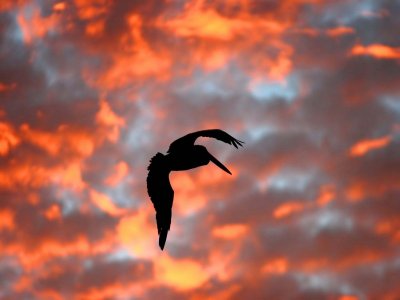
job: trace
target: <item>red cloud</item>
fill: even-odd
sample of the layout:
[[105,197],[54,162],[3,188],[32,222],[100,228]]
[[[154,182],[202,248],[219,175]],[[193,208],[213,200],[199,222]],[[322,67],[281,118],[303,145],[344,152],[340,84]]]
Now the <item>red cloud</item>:
[[380,59],[400,59],[400,49],[380,44],[373,44],[371,45],[365,46],[361,45],[357,45],[352,48],[351,53],[353,55],[362,55],[371,56]]
[[[282,1],[166,1],[76,0],[72,1],[1,1],[0,64],[0,294],[7,299],[102,299],[106,298],[173,299],[353,299],[396,299],[400,294],[397,282],[381,278],[399,278],[400,270],[396,262],[399,245],[399,142],[394,130],[400,121],[397,103],[400,53],[395,22],[399,7],[389,1],[379,1],[365,14],[363,1],[286,0]],[[145,178],[150,157],[177,137],[191,131],[213,127],[221,128],[246,141],[242,151],[197,140],[228,165],[234,176],[229,176],[211,165],[187,172],[173,172],[170,177],[175,193],[170,243],[163,253],[158,248],[154,210],[146,194]],[[258,82],[259,93],[255,96],[250,87]]]

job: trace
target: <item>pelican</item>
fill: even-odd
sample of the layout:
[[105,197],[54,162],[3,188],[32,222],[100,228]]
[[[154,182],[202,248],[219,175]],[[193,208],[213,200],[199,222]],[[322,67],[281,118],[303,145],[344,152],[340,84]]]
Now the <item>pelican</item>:
[[169,173],[172,171],[178,171],[187,170],[206,165],[211,161],[227,173],[232,174],[227,167],[226,167],[212,155],[207,150],[205,146],[194,144],[197,138],[202,137],[211,137],[232,145],[237,148],[245,142],[236,139],[224,131],[219,129],[211,129],[194,132],[186,135],[174,141],[170,145],[166,155],[159,152],[151,158],[148,168],[147,185],[148,194],[154,206],[156,213],[156,219],[159,238],[159,245],[162,251],[164,248],[171,222],[174,192],[169,180]]

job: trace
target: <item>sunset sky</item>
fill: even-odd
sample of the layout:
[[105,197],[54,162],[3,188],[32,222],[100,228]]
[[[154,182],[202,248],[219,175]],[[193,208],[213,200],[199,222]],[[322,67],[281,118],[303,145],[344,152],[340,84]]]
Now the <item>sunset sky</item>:
[[[0,0],[0,299],[88,300],[115,299],[240,300],[244,299],[347,300],[399,300],[400,294],[400,0],[157,0],[135,1],[111,0]],[[165,152],[172,141],[190,132],[219,127],[246,144],[240,150],[214,139],[200,138],[197,142],[204,145],[233,172],[231,177],[213,164],[188,171],[171,173],[170,178],[175,194],[171,228],[164,252],[159,249],[154,209],[146,191],[147,166],[154,153]]]

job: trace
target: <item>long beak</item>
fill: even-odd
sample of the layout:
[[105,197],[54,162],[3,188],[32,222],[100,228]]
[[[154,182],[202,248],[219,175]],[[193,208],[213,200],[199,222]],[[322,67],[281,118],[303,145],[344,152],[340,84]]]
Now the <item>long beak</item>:
[[219,161],[213,156],[209,153],[210,159],[213,163],[223,170],[231,175],[232,175],[232,174],[227,167],[226,167]]

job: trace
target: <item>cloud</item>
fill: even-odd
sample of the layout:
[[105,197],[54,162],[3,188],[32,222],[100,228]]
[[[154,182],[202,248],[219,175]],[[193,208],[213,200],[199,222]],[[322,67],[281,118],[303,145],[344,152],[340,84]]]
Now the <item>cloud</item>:
[[396,59],[400,58],[400,53],[397,49],[384,45],[376,44],[375,44],[367,46],[357,45],[352,48],[351,53],[353,55],[365,55],[374,57],[380,59]]
[[[0,8],[0,165],[0,296],[9,299],[156,299],[341,299],[395,299],[400,293],[395,281],[400,269],[397,255],[400,241],[398,212],[399,184],[399,130],[398,79],[400,75],[398,29],[399,5],[394,1],[252,1],[135,1],[103,0],[49,1],[1,1]],[[189,132],[207,128],[222,128],[247,144],[239,150],[215,140],[203,138],[196,142],[204,145],[232,171],[232,177],[210,164],[191,171],[171,173],[170,179],[175,191],[172,223],[165,250],[159,250],[154,210],[145,190],[148,161],[157,152],[165,152],[172,141]]]
[[378,149],[386,146],[390,141],[390,136],[385,136],[385,137],[369,140],[363,140],[354,145],[350,150],[350,155],[355,156],[360,156],[364,155],[369,152],[375,150],[373,149]]

